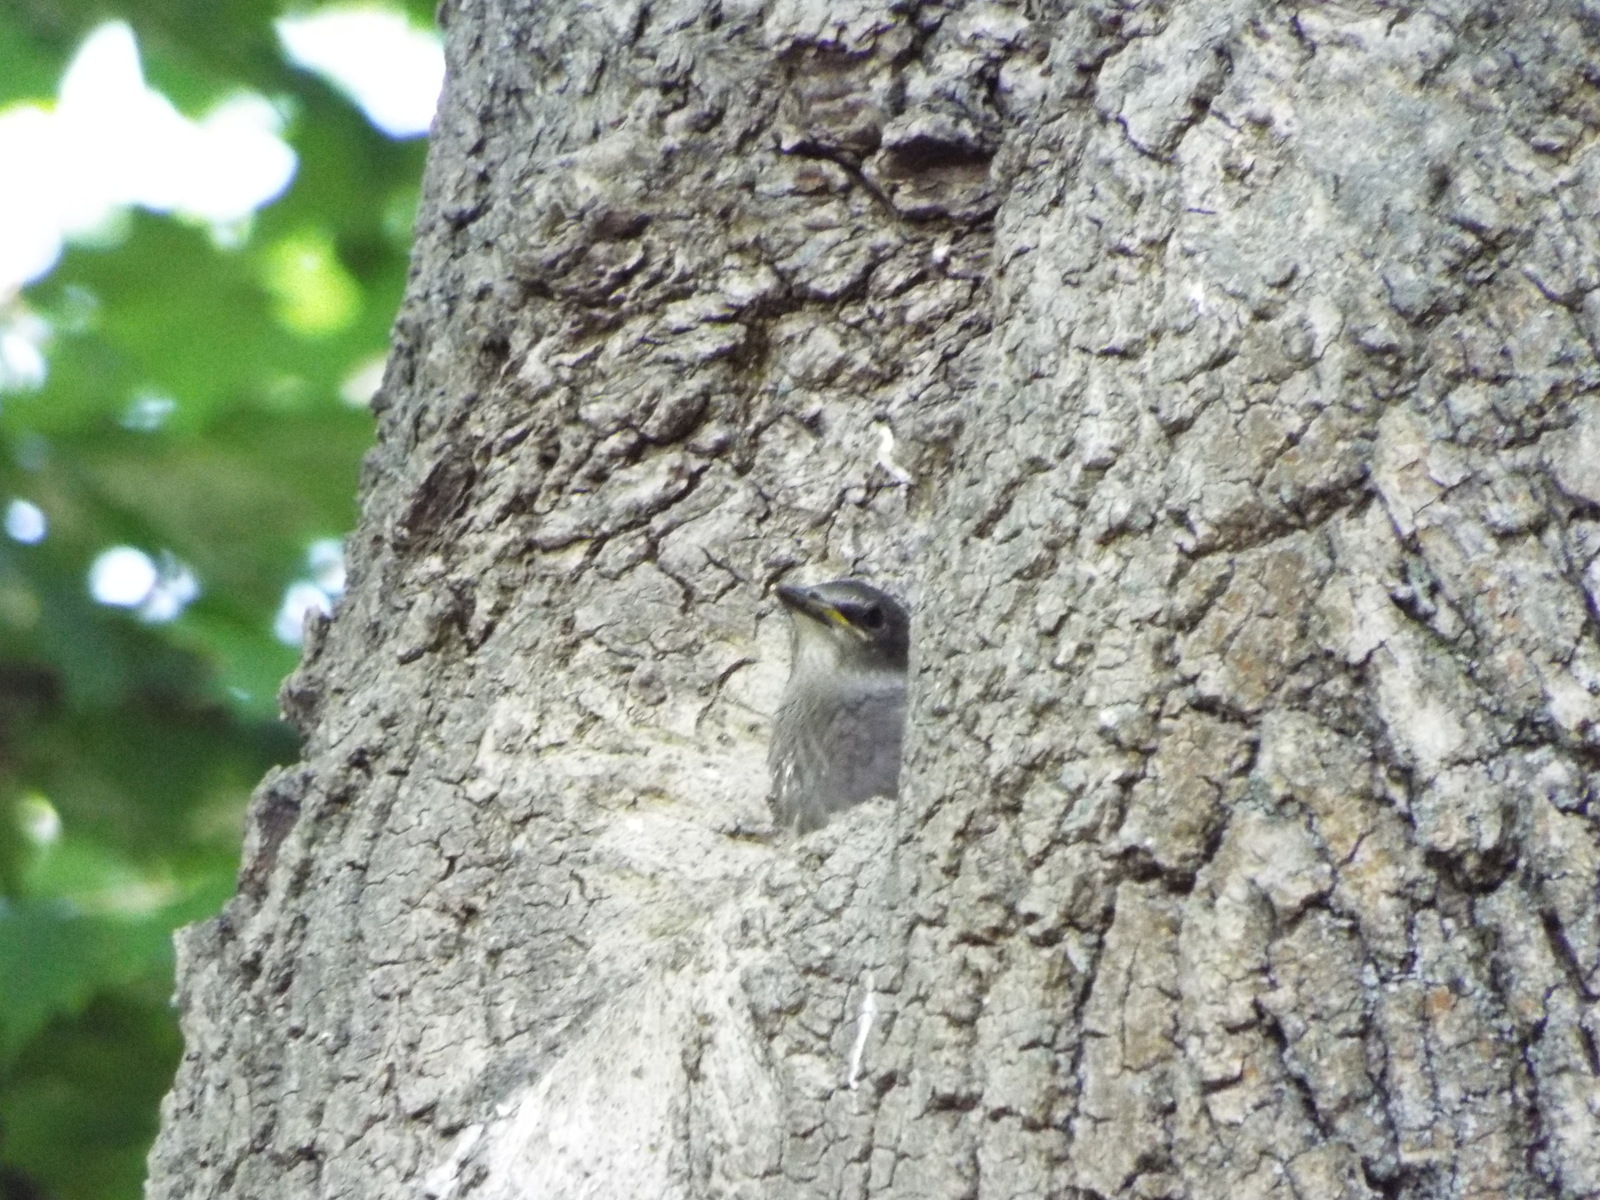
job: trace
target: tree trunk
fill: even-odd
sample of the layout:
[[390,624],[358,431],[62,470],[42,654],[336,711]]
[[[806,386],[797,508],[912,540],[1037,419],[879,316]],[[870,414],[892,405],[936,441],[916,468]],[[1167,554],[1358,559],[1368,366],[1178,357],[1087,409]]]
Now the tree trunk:
[[[256,795],[238,896],[220,919],[182,935],[179,994],[188,1048],[152,1159],[152,1199],[187,1197],[1194,1197],[1579,1197],[1600,1195],[1600,646],[1600,148],[1600,13],[1591,2],[1281,7],[1241,0],[1055,6],[452,0],[444,13],[453,72],[435,132],[410,293],[398,322],[346,602],[284,692],[306,756]],[[915,665],[902,797],[864,804],[802,839],[775,834],[764,798],[766,726],[786,669],[786,633],[772,585],[866,576],[912,603]]]

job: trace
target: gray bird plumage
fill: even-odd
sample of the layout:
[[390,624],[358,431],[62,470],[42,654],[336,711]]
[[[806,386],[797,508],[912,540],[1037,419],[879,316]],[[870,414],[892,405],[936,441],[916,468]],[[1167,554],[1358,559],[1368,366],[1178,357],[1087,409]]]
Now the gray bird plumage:
[[905,715],[910,621],[906,609],[894,597],[859,580],[845,579],[808,587],[782,586],[777,594],[791,614],[793,631],[791,672],[775,719],[769,755],[776,815],[780,825],[803,832],[821,827],[830,815],[875,796],[897,795]]

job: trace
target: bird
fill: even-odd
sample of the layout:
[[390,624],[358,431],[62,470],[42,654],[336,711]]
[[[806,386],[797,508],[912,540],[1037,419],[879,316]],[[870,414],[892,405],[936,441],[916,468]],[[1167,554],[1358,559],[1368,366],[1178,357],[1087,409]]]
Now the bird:
[[834,814],[876,796],[897,796],[905,719],[910,640],[910,615],[901,601],[864,581],[849,578],[808,586],[782,585],[776,591],[792,621],[791,670],[774,719],[768,762],[772,778],[772,803],[779,826],[804,834],[821,827]]

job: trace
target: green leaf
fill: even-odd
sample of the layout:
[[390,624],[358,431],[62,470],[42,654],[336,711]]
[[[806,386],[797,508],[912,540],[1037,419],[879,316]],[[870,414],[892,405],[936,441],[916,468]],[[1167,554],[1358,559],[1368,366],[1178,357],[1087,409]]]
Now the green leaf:
[[88,1002],[110,985],[129,983],[151,972],[169,970],[171,926],[163,919],[125,920],[76,914],[68,903],[55,900],[16,899],[0,905],[0,978],[6,979],[6,1000],[0,1030],[0,1067],[9,1066],[21,1048],[53,1017],[81,1012]]
[[146,1154],[157,1127],[160,1098],[169,1086],[182,1048],[167,1002],[171,984],[164,978],[149,978],[129,987],[97,997],[73,1017],[53,1020],[11,1067],[0,1090],[0,1158],[46,1188],[51,1200],[135,1200],[140,1194]]

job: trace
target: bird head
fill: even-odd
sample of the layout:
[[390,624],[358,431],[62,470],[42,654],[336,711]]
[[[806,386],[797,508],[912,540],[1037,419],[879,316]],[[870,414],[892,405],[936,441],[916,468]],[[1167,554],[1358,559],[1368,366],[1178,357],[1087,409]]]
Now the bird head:
[[906,671],[908,663],[910,617],[903,605],[885,592],[859,580],[845,579],[810,586],[782,585],[776,592],[792,617],[795,636],[795,658],[797,670],[812,660],[831,669]]

